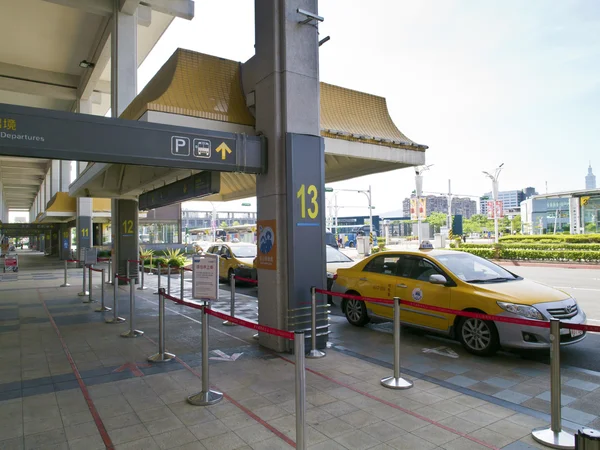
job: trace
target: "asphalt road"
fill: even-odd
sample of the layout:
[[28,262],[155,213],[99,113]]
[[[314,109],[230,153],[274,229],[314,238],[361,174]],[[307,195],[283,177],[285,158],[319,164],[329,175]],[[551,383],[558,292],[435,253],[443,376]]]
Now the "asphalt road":
[[[584,269],[549,268],[531,267],[507,267],[510,271],[524,277],[561,289],[576,298],[580,306],[586,312],[589,324],[600,325],[600,270]],[[562,365],[576,367],[600,372],[600,334],[589,333],[585,340],[575,345],[564,347],[561,353]],[[549,362],[549,352],[524,352],[519,354],[520,358],[530,359],[542,362]],[[251,296],[258,296],[257,287],[245,286],[237,286],[236,291]],[[339,308],[332,306],[331,315],[343,316]],[[220,287],[226,289],[225,284]]]

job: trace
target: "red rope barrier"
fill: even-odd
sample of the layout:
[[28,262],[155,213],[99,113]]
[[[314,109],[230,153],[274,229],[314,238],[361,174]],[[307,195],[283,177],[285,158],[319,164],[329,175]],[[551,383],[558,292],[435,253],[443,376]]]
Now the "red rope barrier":
[[123,277],[125,276],[115,275],[115,279],[116,278],[122,281],[130,282],[131,280],[131,278]]
[[[549,328],[551,324],[547,321],[541,321],[529,319],[520,319],[465,311],[455,310],[447,308],[433,306],[405,300],[400,300],[401,304],[406,306],[465,317],[476,318],[483,320],[509,323],[544,328]],[[349,299],[364,301],[372,303],[379,303],[393,305],[394,300],[380,298],[364,297],[355,295],[338,293],[322,289],[316,289],[317,293],[339,297]],[[600,332],[600,326],[596,326],[570,323],[561,321],[561,328],[585,331]]]
[[140,260],[127,260],[128,263],[130,263],[134,262],[140,264],[143,262]]
[[244,282],[256,284],[258,284],[258,280],[236,276],[234,276],[234,279],[239,281]]
[[98,269],[91,267],[90,266],[90,270],[94,272],[103,272],[103,270],[102,269]]
[[194,271],[190,268],[182,267],[181,269],[185,271],[193,272],[191,271]]
[[81,262],[79,260],[70,259],[65,261],[68,263],[77,263]]
[[98,260],[97,258],[98,262],[106,262],[111,261],[111,258],[98,258]]

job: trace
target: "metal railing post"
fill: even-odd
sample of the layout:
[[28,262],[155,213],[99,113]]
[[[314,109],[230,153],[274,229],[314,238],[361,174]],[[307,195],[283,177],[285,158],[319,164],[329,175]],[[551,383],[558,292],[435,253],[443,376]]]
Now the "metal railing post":
[[67,278],[68,266],[68,261],[69,260],[65,259],[64,264],[64,283],[59,287],[69,287],[70,285],[68,282]]
[[105,305],[105,282],[104,284],[105,276],[105,270],[103,267],[101,270],[101,303],[99,307],[94,311],[97,312],[104,312],[109,311],[112,309],[106,306]]
[[113,292],[114,296],[113,309],[113,319],[108,319],[104,322],[111,324],[117,323],[121,323],[126,321],[126,319],[118,316],[118,274],[115,272],[113,280]]
[[159,316],[158,314],[159,322],[158,353],[157,353],[147,358],[149,362],[167,362],[172,360],[176,356],[173,354],[165,351],[165,306],[164,289],[159,290]]
[[380,383],[385,387],[393,389],[408,389],[414,386],[412,382],[401,377],[400,364],[400,300],[398,297],[394,297],[394,324],[393,322],[394,330],[393,334],[394,344],[394,360],[393,377],[386,377],[381,379]]
[[562,429],[561,418],[561,386],[560,363],[560,320],[556,318],[550,318],[550,342],[551,340],[550,354],[551,378],[550,376],[551,390],[551,426],[548,428],[540,428],[532,430],[532,436],[534,440],[540,443],[554,448],[565,449],[575,449],[575,437]]
[[[235,317],[235,297],[236,293],[235,280],[235,276],[232,272],[230,279],[230,315],[231,317]],[[236,324],[227,320],[222,323],[222,324],[226,326],[235,326]]]
[[112,258],[108,259],[108,279],[107,284],[112,284],[113,282],[111,266],[112,268]]
[[205,300],[202,312],[202,391],[199,393],[188,397],[187,400],[190,404],[198,406],[206,406],[218,403],[223,398],[223,394],[218,391],[210,389],[209,378],[209,326],[208,319],[209,315],[206,311],[208,307],[208,304]]
[[313,285],[311,288],[311,342],[311,348],[310,352],[306,356],[307,358],[314,359],[325,357],[326,353],[322,351],[317,349],[317,336],[316,315],[316,311],[317,307],[316,302],[316,289]]
[[88,296],[89,294],[88,290],[87,292],[86,279],[86,266],[84,263],[83,267],[82,284],[82,292],[78,293],[78,296]]
[[135,338],[144,334],[144,332],[135,328],[135,289],[134,284],[135,286],[134,280],[129,279],[130,295],[130,327],[129,331],[122,333],[120,337],[131,338]]
[[141,275],[141,281],[140,286],[136,289],[140,290],[144,290],[147,289],[144,284],[144,276],[145,270],[144,259],[141,259],[140,269]]
[[167,294],[170,295],[171,285],[171,268],[170,264],[167,264]]
[[158,287],[156,292],[154,292],[154,294],[158,294],[160,289],[161,289],[161,271],[162,265],[159,263],[157,263],[157,273],[158,279],[157,283]]
[[184,289],[185,275],[185,271],[184,267],[181,267],[181,271],[180,288],[180,299],[183,300],[184,298]]
[[305,340],[303,332],[295,332],[294,337],[295,369],[295,404],[296,426],[296,449],[301,450],[306,450],[306,432],[305,427],[306,417],[306,389],[305,366]]
[[130,260],[127,260],[126,265],[126,277],[129,284],[131,281],[130,276]]
[[92,295],[93,290],[92,283],[93,279],[92,272],[93,265],[92,267],[91,263],[88,267],[88,300],[85,300],[82,302],[87,303],[91,303],[98,302],[92,298],[93,293]]

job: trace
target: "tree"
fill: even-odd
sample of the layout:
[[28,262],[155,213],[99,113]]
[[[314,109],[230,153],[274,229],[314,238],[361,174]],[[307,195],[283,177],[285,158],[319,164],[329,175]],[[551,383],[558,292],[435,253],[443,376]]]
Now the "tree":
[[439,232],[441,227],[445,225],[447,222],[447,215],[443,213],[437,212],[432,212],[427,219],[428,223],[434,227],[434,232]]
[[511,222],[513,232],[520,233],[522,228],[522,221],[520,213],[519,215],[514,216]]
[[240,225],[239,220],[238,222],[237,220],[233,222],[232,225],[233,226],[238,226]]
[[220,228],[224,228],[228,226],[228,225],[226,221],[222,221],[220,225]]

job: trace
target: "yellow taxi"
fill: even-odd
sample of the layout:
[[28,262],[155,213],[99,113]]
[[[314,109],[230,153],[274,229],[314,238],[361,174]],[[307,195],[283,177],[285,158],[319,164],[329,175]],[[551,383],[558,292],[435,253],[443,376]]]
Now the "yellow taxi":
[[207,253],[219,255],[219,275],[222,280],[228,280],[234,273],[238,273],[239,277],[243,275],[248,276],[253,268],[253,263],[257,253],[257,247],[255,244],[243,243],[234,243],[225,242],[214,244],[208,248]]
[[[395,297],[428,305],[500,316],[545,321],[553,317],[565,322],[584,324],[587,318],[573,297],[562,291],[521,277],[483,258],[467,253],[457,251],[428,249],[412,251],[388,251],[375,254],[352,267],[338,270],[332,291],[362,296],[391,299]],[[464,317],[423,309],[401,306],[401,323],[407,325],[450,336],[459,340],[468,352],[480,355],[491,355],[501,348],[545,349],[550,347],[549,330],[545,328],[504,323]],[[334,297],[334,302],[340,305],[348,321],[354,326],[363,326],[373,319],[393,320],[393,306],[389,305]],[[583,331],[563,329],[561,333],[561,345],[573,344],[585,338]]]

